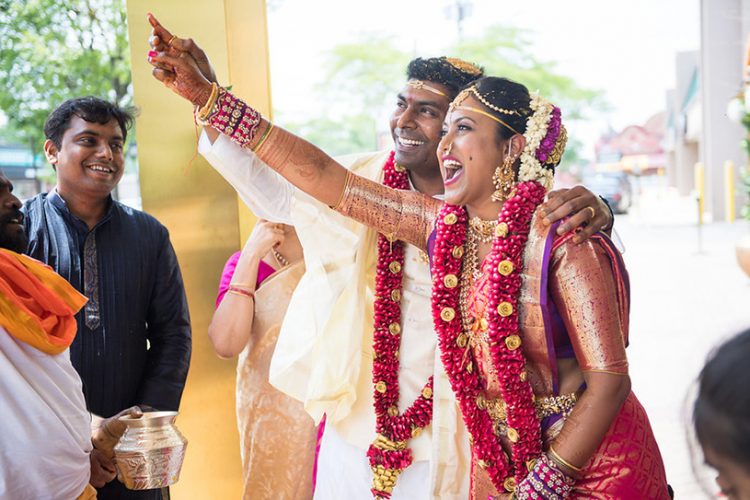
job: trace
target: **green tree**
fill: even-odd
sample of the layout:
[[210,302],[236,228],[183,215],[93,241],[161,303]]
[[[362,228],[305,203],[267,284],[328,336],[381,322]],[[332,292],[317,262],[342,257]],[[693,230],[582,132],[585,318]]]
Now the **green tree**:
[[566,119],[573,120],[585,118],[588,110],[601,111],[607,107],[601,91],[581,87],[571,78],[556,71],[556,63],[538,60],[528,49],[531,45],[529,31],[497,25],[490,27],[479,36],[466,39],[458,44],[453,51],[457,56],[483,65],[488,75],[507,77],[523,84],[533,91],[538,91],[564,110]]
[[293,131],[332,155],[340,155],[366,151],[374,151],[377,147],[376,141],[377,133],[375,120],[372,115],[364,113],[356,113],[343,116],[344,122],[327,117],[321,117],[301,122],[284,122],[285,128]]
[[9,127],[15,129],[36,155],[41,148],[44,122],[51,109],[64,100],[73,96],[94,95],[114,101],[121,105],[130,105],[132,101],[131,76],[124,0],[0,0],[0,108],[7,118]]
[[[411,56],[397,48],[392,40],[386,36],[368,34],[360,41],[335,46],[326,56],[323,71],[323,80],[316,89],[321,103],[320,117],[300,123],[287,124],[290,128],[308,138],[330,153],[337,154],[368,150],[376,147],[375,131],[383,129],[375,122],[392,108],[393,97],[402,84],[405,77],[404,71]],[[601,91],[583,88],[571,78],[556,71],[555,64],[539,60],[528,50],[530,33],[523,30],[501,26],[492,26],[476,37],[464,39],[454,47],[447,49],[446,53],[484,66],[488,75],[503,76],[518,81],[549,98],[564,110],[566,120],[584,119],[593,111],[601,111],[607,108]],[[581,161],[581,141],[571,136],[561,168]]]
[[400,88],[405,77],[405,69],[410,59],[409,55],[396,47],[390,37],[374,34],[366,34],[360,42],[336,45],[327,56],[324,66],[324,81],[318,88],[326,93],[327,100],[336,102],[342,94],[347,96],[347,105],[354,104],[357,108],[365,110],[382,109],[385,104],[393,100],[396,89]]
[[[410,58],[408,54],[398,49],[388,36],[367,33],[361,40],[335,46],[326,56],[323,66],[322,79],[316,86],[316,94],[319,104],[319,117],[302,122],[285,123],[286,127],[308,139],[332,155],[375,150],[377,146],[378,119],[390,108],[397,91],[405,78],[405,68]],[[280,113],[283,122],[283,108]]]
[[[488,75],[501,76],[520,82],[532,91],[537,91],[562,109],[564,121],[586,119],[593,112],[600,112],[606,110],[608,106],[601,91],[582,87],[571,78],[556,71],[556,63],[538,60],[529,50],[531,35],[528,31],[510,27],[496,25],[490,27],[479,36],[466,39],[457,44],[453,52],[458,57],[483,65]],[[575,164],[583,163],[582,142],[575,137],[570,136],[560,168],[564,170]]]

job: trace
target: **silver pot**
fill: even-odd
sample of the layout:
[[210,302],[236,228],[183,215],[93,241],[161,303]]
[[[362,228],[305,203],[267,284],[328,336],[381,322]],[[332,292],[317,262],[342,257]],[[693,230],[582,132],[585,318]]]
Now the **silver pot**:
[[119,479],[128,489],[139,490],[165,487],[177,482],[184,457],[187,441],[173,424],[178,412],[147,412],[140,418],[125,416],[119,418],[128,426],[114,450]]

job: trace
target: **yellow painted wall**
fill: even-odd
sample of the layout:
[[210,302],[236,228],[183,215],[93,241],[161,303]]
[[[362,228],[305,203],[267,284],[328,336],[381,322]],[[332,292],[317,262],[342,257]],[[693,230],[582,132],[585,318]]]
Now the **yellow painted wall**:
[[221,360],[214,355],[206,334],[213,308],[218,281],[224,261],[242,245],[255,219],[239,202],[233,190],[197,153],[196,129],[193,123],[191,106],[151,77],[151,66],[146,62],[150,29],[145,14],[151,10],[169,30],[180,36],[193,38],[209,55],[222,85],[232,84],[236,93],[249,99],[267,116],[270,111],[270,95],[265,5],[263,0],[127,0],[127,5],[135,100],[140,112],[136,124],[141,191],[144,210],[155,216],[168,228],[179,259],[187,291],[193,330],[193,356],[177,424],[189,442],[179,483],[171,488],[174,499],[228,499],[241,497],[242,479],[234,406],[235,360]]

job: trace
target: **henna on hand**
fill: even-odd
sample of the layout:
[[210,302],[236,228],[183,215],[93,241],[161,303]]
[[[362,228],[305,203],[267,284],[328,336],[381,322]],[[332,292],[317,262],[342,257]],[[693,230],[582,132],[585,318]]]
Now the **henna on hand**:
[[[156,68],[151,73],[174,92],[197,106],[203,106],[208,100],[211,94],[212,85],[199,70],[195,61],[187,52],[180,53],[177,57],[171,56],[164,52],[158,52],[150,51],[149,56],[149,63]],[[165,71],[161,68],[162,64],[172,67],[172,72]]]

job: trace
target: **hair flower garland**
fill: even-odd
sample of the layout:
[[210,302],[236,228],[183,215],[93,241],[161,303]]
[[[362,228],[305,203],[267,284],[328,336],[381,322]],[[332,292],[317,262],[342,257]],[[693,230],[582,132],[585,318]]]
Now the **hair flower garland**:
[[548,126],[546,136],[545,136],[536,152],[536,157],[542,165],[553,163],[552,154],[555,148],[557,142],[560,137],[561,129],[561,113],[559,107],[553,107]]
[[[541,148],[541,156],[546,159],[549,154],[546,147],[541,147],[543,142],[548,136],[548,129],[554,130],[556,126],[550,127],[553,116],[554,106],[548,101],[536,93],[531,93],[530,109],[534,112],[528,119],[524,136],[526,144],[522,153],[518,179],[519,182],[534,181],[538,182],[547,190],[551,189],[553,184],[553,173],[551,169],[544,167],[544,163],[538,156]],[[557,133],[559,137],[559,124]]]

